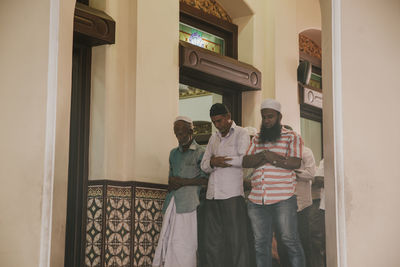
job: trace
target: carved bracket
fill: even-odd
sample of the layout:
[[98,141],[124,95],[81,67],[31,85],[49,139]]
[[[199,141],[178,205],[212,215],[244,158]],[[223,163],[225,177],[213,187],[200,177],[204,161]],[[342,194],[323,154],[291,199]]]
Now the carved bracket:
[[99,10],[94,9],[86,5],[77,2],[75,9],[74,20],[74,33],[77,38],[85,40],[89,45],[94,46],[108,44],[115,44],[115,21],[109,16],[105,13]]
[[261,72],[254,67],[250,65],[231,58],[230,57],[222,56],[199,47],[180,41],[180,67],[197,73],[205,78],[209,78],[215,81],[229,85],[231,90],[234,89],[242,91],[257,90],[261,90]]

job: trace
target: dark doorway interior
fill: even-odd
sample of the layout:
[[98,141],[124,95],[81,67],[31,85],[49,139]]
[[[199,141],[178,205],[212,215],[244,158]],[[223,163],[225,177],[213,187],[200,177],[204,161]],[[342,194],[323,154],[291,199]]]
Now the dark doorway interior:
[[67,212],[66,237],[65,266],[82,266],[84,252],[85,230],[82,223],[85,219],[86,207],[86,201],[88,174],[89,127],[90,119],[90,93],[91,47],[81,43],[74,42],[73,52],[72,75],[71,102],[70,135],[69,165],[68,182],[68,189]]
[[70,124],[70,139],[69,158],[68,181],[67,206],[66,231],[65,258],[64,263],[65,267],[79,266],[84,266],[86,231],[85,227],[86,223],[87,190],[88,186],[89,156],[90,105],[91,87],[91,71],[92,47],[107,44],[113,44],[115,41],[115,21],[102,11],[92,9],[86,5],[84,0],[77,2],[75,9],[74,20],[74,35],[72,69],[71,103]]

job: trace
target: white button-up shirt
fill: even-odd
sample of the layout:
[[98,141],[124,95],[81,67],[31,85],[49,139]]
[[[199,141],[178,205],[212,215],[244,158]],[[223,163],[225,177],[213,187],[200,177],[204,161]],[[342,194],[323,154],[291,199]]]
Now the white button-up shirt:
[[[227,135],[223,137],[219,131],[215,133],[211,136],[201,163],[201,167],[203,171],[210,174],[206,198],[209,199],[226,199],[237,196],[244,196],[243,189],[243,179],[242,160],[250,144],[250,138],[246,130],[233,122]],[[212,156],[225,156],[233,159],[227,162],[233,166],[230,167],[216,167],[212,168],[210,165],[210,160]]]
[[303,146],[301,167],[296,170],[296,179],[297,177],[296,191],[298,208],[298,212],[309,206],[313,205],[312,204],[311,184],[314,178],[316,170],[316,166],[312,150],[305,146]]

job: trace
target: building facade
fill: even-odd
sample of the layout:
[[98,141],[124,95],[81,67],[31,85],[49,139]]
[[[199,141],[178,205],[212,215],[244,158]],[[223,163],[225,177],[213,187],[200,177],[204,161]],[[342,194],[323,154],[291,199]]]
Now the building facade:
[[[371,0],[337,1],[321,0],[219,0],[219,4],[238,28],[237,59],[254,67],[262,74],[261,90],[241,92],[241,125],[258,127],[260,123],[259,106],[263,98],[274,97],[282,103],[284,122],[301,132],[301,111],[296,69],[299,63],[299,34],[308,30],[321,31],[323,102],[323,151],[325,160],[327,203],[326,214],[328,266],[399,266],[400,256],[395,252],[399,235],[396,190],[400,184],[400,175],[397,170],[400,127],[398,123],[400,88],[398,81],[400,54],[400,2],[396,0],[375,1]],[[75,1],[59,0],[29,1],[5,1],[0,2],[1,37],[0,50],[1,87],[0,176],[3,185],[1,189],[0,251],[2,266],[63,266],[66,246],[68,179],[70,153],[71,95],[73,62]],[[102,180],[124,182],[167,184],[169,150],[177,144],[171,127],[174,119],[179,113],[179,83],[180,79],[179,40],[180,2],[176,0],[150,1],[139,0],[92,1],[89,5],[115,20],[115,43],[91,47],[90,107],[88,125],[87,182]],[[215,0],[193,2],[215,4]]]

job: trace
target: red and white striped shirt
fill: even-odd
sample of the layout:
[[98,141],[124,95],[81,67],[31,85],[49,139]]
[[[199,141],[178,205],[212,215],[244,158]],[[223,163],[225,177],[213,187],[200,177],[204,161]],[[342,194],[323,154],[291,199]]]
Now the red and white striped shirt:
[[[248,198],[251,201],[256,204],[273,204],[283,200],[289,199],[295,193],[296,175],[294,171],[274,166],[267,162],[266,164],[258,168],[253,172],[251,180],[252,188]],[[281,132],[281,136],[277,141],[273,142],[260,143],[258,133],[251,141],[251,143],[245,155],[252,155],[267,150],[277,153],[285,157],[292,157],[301,158],[303,142],[301,136],[295,132],[282,128]]]

